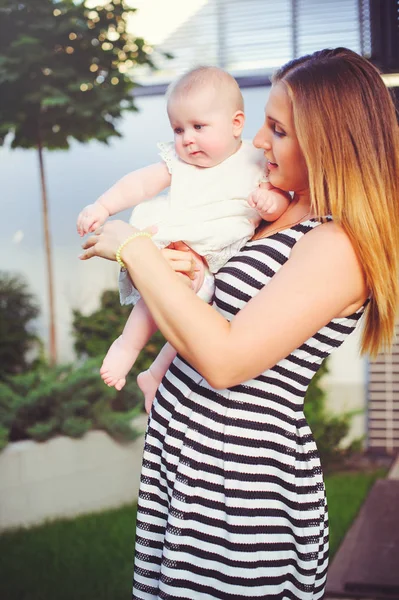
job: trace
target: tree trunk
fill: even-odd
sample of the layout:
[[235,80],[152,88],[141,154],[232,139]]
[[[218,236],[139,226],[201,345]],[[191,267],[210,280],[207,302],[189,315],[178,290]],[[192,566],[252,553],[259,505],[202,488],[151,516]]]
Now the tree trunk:
[[42,197],[43,221],[45,248],[47,272],[49,312],[49,362],[53,367],[57,362],[56,336],[55,319],[55,312],[54,293],[53,276],[50,232],[49,228],[48,207],[46,185],[43,158],[43,150],[39,131],[38,138],[38,150],[40,170],[40,174]]

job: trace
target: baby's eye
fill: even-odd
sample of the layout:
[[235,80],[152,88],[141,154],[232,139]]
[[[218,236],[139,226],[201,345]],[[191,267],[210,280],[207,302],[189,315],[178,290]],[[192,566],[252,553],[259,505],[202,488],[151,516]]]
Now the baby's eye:
[[175,127],[177,128],[174,128],[174,133],[178,135],[182,134],[184,132],[183,128],[179,127]]
[[204,126],[201,124],[195,124],[194,127],[194,129],[199,130],[201,130]]

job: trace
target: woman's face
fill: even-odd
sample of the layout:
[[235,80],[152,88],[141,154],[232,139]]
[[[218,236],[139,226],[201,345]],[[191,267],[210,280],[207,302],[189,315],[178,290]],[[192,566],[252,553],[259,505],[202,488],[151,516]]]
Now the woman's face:
[[272,86],[265,110],[265,122],[256,135],[253,142],[256,147],[264,150],[269,172],[269,179],[272,185],[286,191],[293,191],[301,195],[308,194],[308,176],[306,164],[296,134],[293,119],[292,104],[283,83],[280,82]]

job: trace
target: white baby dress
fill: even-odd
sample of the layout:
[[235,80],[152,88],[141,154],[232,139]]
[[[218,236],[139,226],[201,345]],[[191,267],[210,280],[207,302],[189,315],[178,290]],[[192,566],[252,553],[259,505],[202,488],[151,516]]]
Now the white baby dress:
[[[221,163],[213,167],[203,168],[187,164],[176,155],[173,143],[158,143],[161,157],[165,162],[171,175],[171,184],[168,195],[159,196],[145,201],[133,209],[130,224],[140,229],[153,225],[157,225],[157,232],[152,238],[158,247],[163,248],[175,241],[183,241],[206,260],[211,273],[215,273],[234,255],[239,251],[252,236],[260,220],[259,213],[248,205],[247,198],[265,178],[265,161],[262,150],[257,149],[248,141],[243,141],[238,151]],[[121,304],[135,304],[140,297],[126,270],[122,270],[119,281]]]

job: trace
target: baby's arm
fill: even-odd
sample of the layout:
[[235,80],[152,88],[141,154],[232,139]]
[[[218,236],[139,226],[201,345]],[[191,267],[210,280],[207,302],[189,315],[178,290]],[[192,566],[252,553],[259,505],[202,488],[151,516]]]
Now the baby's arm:
[[290,194],[272,186],[271,182],[263,182],[249,195],[248,202],[251,207],[256,209],[257,211],[264,220],[272,222],[278,219],[287,209],[291,200]]
[[147,199],[155,196],[170,185],[171,177],[165,162],[160,162],[132,172],[122,178],[108,190],[97,199],[94,203],[87,206],[82,210],[77,219],[77,232],[82,236],[93,231],[105,222],[108,217],[128,208],[135,206]]

